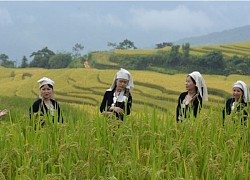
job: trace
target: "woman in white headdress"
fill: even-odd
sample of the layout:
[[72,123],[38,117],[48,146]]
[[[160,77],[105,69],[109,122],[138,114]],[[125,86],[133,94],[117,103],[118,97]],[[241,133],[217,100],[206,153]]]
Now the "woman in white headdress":
[[[222,112],[223,114],[223,125],[225,121],[225,116],[230,114],[237,115],[240,121],[241,119],[241,124],[246,124],[248,115],[246,108],[248,104],[250,101],[250,96],[249,89],[245,82],[238,80],[238,81],[234,83],[232,89],[232,93],[233,97],[228,99],[226,102],[226,105]],[[232,113],[233,112],[235,113]]]
[[40,93],[39,94],[39,98],[35,101],[30,109],[30,118],[32,119],[33,114],[35,117],[36,118],[40,118],[41,122],[42,127],[43,126],[45,122],[44,119],[45,117],[49,119],[52,119],[52,122],[54,122],[54,117],[57,117],[58,122],[63,122],[63,116],[62,118],[60,107],[58,103],[54,98],[54,94],[53,90],[54,86],[54,81],[46,77],[44,77],[39,80],[38,79]]
[[103,113],[108,116],[115,114],[115,115],[118,119],[123,120],[124,114],[129,115],[131,110],[132,104],[132,96],[130,92],[133,88],[134,87],[132,75],[125,69],[122,68],[115,74],[113,82],[110,88],[106,90],[105,95],[104,93],[103,99],[100,106],[100,112]]
[[193,71],[195,72],[190,73],[186,78],[185,86],[187,91],[181,93],[178,99],[178,104],[176,110],[176,119],[177,121],[181,121],[185,118],[187,118],[192,117],[190,116],[196,117],[198,113],[201,110],[203,101],[208,101],[208,96],[207,87],[204,79],[201,74],[197,71]]

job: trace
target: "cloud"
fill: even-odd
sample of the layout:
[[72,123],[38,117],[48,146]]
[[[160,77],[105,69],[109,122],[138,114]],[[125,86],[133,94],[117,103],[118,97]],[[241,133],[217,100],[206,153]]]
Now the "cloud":
[[12,20],[9,12],[7,11],[9,10],[3,9],[0,8],[0,25],[3,25],[1,26],[6,25],[13,23],[12,22]]
[[212,28],[214,24],[206,14],[200,11],[193,11],[184,6],[179,6],[172,10],[163,10],[131,9],[130,12],[133,16],[132,21],[133,25],[146,30],[160,29],[165,30],[169,30],[179,32],[189,32],[196,31],[197,29],[201,30],[209,28]]
[[91,24],[96,26],[109,25],[107,26],[122,27],[123,25],[123,24],[121,20],[118,16],[108,13],[109,14],[100,14],[96,13],[96,14],[81,12],[72,13],[70,16],[72,19],[77,20],[81,22],[89,23],[90,26]]
[[109,14],[106,15],[100,18],[101,21],[109,25],[117,27],[122,27],[123,25],[122,21],[116,16]]
[[70,14],[69,17],[73,19],[79,20],[84,19],[86,21],[91,21],[92,18],[90,14],[85,12],[74,12]]
[[26,24],[27,23],[28,24],[32,24],[36,22],[36,18],[32,15],[23,15],[23,17],[21,17],[23,22]]

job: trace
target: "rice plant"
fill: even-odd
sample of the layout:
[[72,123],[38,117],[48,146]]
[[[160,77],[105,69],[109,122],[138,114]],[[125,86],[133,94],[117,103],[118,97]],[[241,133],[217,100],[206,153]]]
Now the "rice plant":
[[144,106],[138,111],[133,113],[122,121],[102,116],[96,106],[81,106],[61,103],[65,122],[52,124],[48,118],[44,127],[34,129],[34,121],[29,119],[28,108],[33,99],[28,99],[16,97],[0,97],[1,103],[8,107],[14,106],[9,115],[2,118],[0,122],[0,178],[5,179],[246,179],[250,176],[249,167],[250,154],[249,147],[249,126],[243,126],[239,123],[235,123],[228,118],[224,126],[222,125],[221,109],[215,106],[202,110],[201,114],[195,119],[191,118],[177,124],[173,115],[160,109]]

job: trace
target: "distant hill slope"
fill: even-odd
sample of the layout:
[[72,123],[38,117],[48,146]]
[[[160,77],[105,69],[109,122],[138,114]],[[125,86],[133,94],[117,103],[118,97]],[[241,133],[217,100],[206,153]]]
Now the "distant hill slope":
[[246,25],[248,26],[244,26],[233,29],[227,30],[220,32],[211,33],[203,36],[192,37],[188,38],[181,39],[175,42],[172,43],[176,44],[180,44],[181,45],[188,42],[189,43],[193,46],[194,45],[207,45],[224,44],[228,44],[233,43],[250,41],[250,25]]
[[[113,68],[119,68],[121,64],[110,61],[110,57],[114,54],[127,55],[150,55],[160,53],[166,51],[168,52],[172,49],[169,46],[161,49],[143,49],[127,50],[123,50],[105,51],[101,51],[91,52],[91,59],[88,59],[93,63],[94,63],[96,68],[106,69]],[[190,54],[192,55],[196,55],[201,56],[213,51],[221,51],[224,56],[227,57],[231,57],[235,55],[240,56],[250,56],[250,40],[247,42],[235,43],[229,44],[209,45],[205,46],[204,44],[203,46],[199,45],[195,46],[191,45],[190,50]],[[180,51],[182,54],[182,50],[180,47]]]

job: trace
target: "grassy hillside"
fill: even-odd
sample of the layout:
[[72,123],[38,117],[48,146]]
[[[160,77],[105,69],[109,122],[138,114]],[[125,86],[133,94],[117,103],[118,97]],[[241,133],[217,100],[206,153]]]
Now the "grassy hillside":
[[[103,95],[106,89],[110,87],[112,81],[116,70],[81,69],[59,69],[55,70],[41,69],[14,69],[4,68],[0,67],[0,83],[2,88],[0,96],[14,96],[33,99],[37,99],[39,90],[38,87],[37,80],[44,76],[47,76],[55,81],[55,97],[60,102],[71,103],[81,105],[85,105],[93,107],[94,112],[98,110]],[[133,111],[141,111],[145,106],[152,107],[157,107],[174,115],[176,105],[179,94],[185,90],[184,81],[185,83],[186,74],[169,75],[146,71],[131,71],[134,78],[135,88],[132,92],[133,98]],[[208,87],[209,95],[209,102],[203,103],[207,109],[213,105],[218,105],[222,107],[226,97],[229,97],[231,93],[231,87],[234,82],[239,79],[243,80],[248,84],[250,84],[250,80],[249,76],[232,75],[227,77],[211,75],[204,75]],[[11,109],[14,107],[7,107]]]
[[[243,42],[241,43],[237,43],[220,45],[200,46],[192,46],[191,44],[190,50],[190,54],[192,55],[196,55],[201,56],[199,55],[204,55],[209,52],[217,50],[221,51],[224,56],[227,57],[231,57],[236,55],[239,56],[250,56],[250,42]],[[93,61],[95,61],[95,67],[99,67],[106,68],[104,67],[112,68],[119,67],[119,65],[115,63],[109,61],[109,57],[112,53],[116,54],[135,55],[139,55],[137,54],[143,55],[147,55],[159,53],[159,52],[170,51],[170,47],[164,47],[166,48],[158,49],[145,49],[125,50],[115,50],[111,52],[95,52],[91,53],[92,55]],[[180,47],[180,52],[182,52],[182,50]]]

